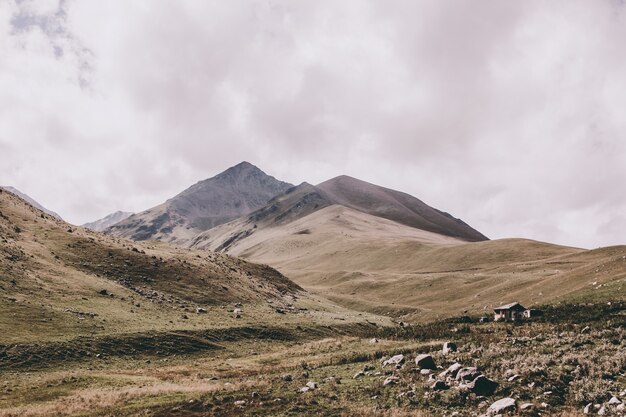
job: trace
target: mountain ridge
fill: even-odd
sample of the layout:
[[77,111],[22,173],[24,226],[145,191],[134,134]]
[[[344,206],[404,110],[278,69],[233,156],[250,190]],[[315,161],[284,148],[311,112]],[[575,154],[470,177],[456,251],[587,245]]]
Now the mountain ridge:
[[248,162],[244,161],[210,178],[198,182],[157,206],[134,215],[107,229],[106,233],[135,240],[161,240],[171,242],[179,242],[187,240],[204,231],[247,214],[263,206],[273,197],[292,187],[293,185],[276,179]]
[[85,223],[81,226],[91,230],[101,232],[114,225],[124,220],[135,213],[120,211],[118,210],[100,219],[90,222]]

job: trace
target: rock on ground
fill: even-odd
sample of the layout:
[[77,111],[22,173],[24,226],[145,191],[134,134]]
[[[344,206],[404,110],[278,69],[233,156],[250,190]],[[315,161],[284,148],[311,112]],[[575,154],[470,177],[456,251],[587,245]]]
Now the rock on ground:
[[435,370],[436,368],[436,364],[434,360],[431,355],[425,354],[421,354],[416,357],[415,360],[416,365],[421,369],[428,369]]
[[516,400],[512,398],[504,398],[495,402],[488,408],[487,413],[489,415],[494,415],[516,411]]
[[404,361],[404,355],[400,354],[394,356],[389,359],[385,360],[382,365],[382,367],[384,367],[388,365],[398,365],[403,363]]

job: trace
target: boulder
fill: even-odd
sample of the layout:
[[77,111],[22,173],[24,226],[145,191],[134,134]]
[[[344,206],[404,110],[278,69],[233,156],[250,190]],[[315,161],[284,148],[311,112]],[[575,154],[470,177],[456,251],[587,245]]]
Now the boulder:
[[589,403],[584,407],[583,412],[585,414],[591,414],[593,407],[593,403]]
[[482,396],[486,396],[493,395],[499,385],[495,382],[483,375],[478,375],[471,383],[467,384],[468,389],[477,395]]
[[416,365],[421,369],[428,369],[435,370],[436,368],[436,364],[434,360],[431,355],[425,354],[421,354],[416,357],[415,360]]
[[455,378],[459,370],[463,368],[462,364],[457,363],[455,363],[439,374],[440,378],[445,378],[449,376],[453,378]]
[[392,357],[388,359],[383,362],[382,367],[384,367],[388,365],[399,365],[403,363],[404,363],[404,355],[400,354]]
[[473,381],[476,377],[480,375],[479,370],[475,367],[463,367],[457,371],[456,378],[456,380],[461,381]]
[[431,386],[431,389],[435,391],[441,391],[449,389],[449,387],[445,382],[440,380],[436,380]]
[[618,405],[622,403],[622,401],[615,396],[614,396],[609,400],[608,405],[610,405],[614,406]]
[[307,387],[312,390],[317,389],[318,387],[316,383],[312,381],[308,381],[310,382],[307,382],[306,387]]
[[355,374],[354,374],[353,378],[356,379],[357,379],[361,378],[365,376],[365,373],[361,371],[360,371]]
[[383,385],[384,386],[393,385],[397,384],[400,380],[398,377],[394,376],[390,376],[384,380]]
[[457,350],[457,346],[455,343],[451,342],[447,342],[445,343],[444,343],[442,351],[443,354],[446,355],[450,353],[458,351]]
[[487,415],[494,415],[506,413],[511,412],[516,412],[516,400],[512,398],[504,398],[495,402],[489,407],[487,411]]

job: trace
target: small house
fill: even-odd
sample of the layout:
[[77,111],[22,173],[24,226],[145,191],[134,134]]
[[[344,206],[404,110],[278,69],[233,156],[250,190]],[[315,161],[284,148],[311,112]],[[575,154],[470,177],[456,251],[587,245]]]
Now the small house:
[[494,309],[494,321],[514,321],[523,319],[527,310],[524,306],[517,302],[507,304]]

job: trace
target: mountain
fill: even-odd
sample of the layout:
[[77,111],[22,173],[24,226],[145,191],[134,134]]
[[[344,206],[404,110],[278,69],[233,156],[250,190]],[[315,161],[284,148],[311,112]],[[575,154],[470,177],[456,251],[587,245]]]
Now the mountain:
[[[462,221],[429,206],[420,200],[407,194],[375,185],[347,176],[339,176],[315,186],[307,183],[303,183],[274,198],[265,206],[247,216],[200,234],[191,240],[190,246],[220,250],[226,250],[243,239],[249,239],[251,235],[256,234],[255,241],[259,241],[260,231],[270,227],[276,235],[275,228],[303,218],[331,206],[342,207],[375,218],[370,222],[377,223],[382,218],[410,228],[468,242],[489,240],[485,236]],[[408,231],[408,235],[414,235],[413,231]],[[318,225],[319,215],[314,223]]]
[[91,230],[101,232],[127,218],[135,213],[129,212],[117,211],[108,215],[101,219],[83,224],[82,226]]
[[339,176],[316,186],[331,203],[351,208],[364,213],[394,221],[411,227],[471,242],[489,240],[486,236],[475,230],[461,220],[429,206],[420,200],[408,194],[375,185],[347,176]]
[[224,252],[256,262],[270,265],[303,287],[348,308],[380,314],[384,313],[419,321],[468,312],[478,314],[508,300],[517,300],[529,306],[556,301],[581,294],[601,294],[596,288],[607,288],[605,298],[610,297],[610,291],[621,291],[626,271],[626,247],[605,248],[592,251],[521,239],[489,240],[463,222],[406,194],[365,183],[348,177],[339,177],[316,186],[304,183],[271,200],[268,205],[246,216],[202,233],[187,243],[190,247]]
[[26,194],[11,186],[0,186],[1,188],[14,194],[21,198],[30,204],[34,207],[55,218],[59,220],[62,220],[61,216],[54,212],[44,207],[35,200]]
[[197,183],[166,202],[148,210],[134,215],[107,229],[107,233],[115,236],[129,238],[135,240],[159,240],[171,242],[179,242],[187,240],[204,231],[250,213],[266,205],[270,199],[292,187],[292,185],[275,179],[248,162],[243,162],[211,178]]
[[[189,328],[201,324],[205,327],[231,320],[222,307],[227,304],[250,303],[262,307],[268,304],[279,305],[286,299],[291,302],[302,293],[301,288],[270,267],[251,263],[226,255],[174,248],[162,242],[129,242],[53,219],[15,195],[0,190],[0,328],[9,335],[4,342],[20,338],[40,340],[45,338],[58,339],[88,335]],[[217,311],[222,317],[196,318],[196,306]],[[266,310],[273,311],[274,307],[269,305]]]

